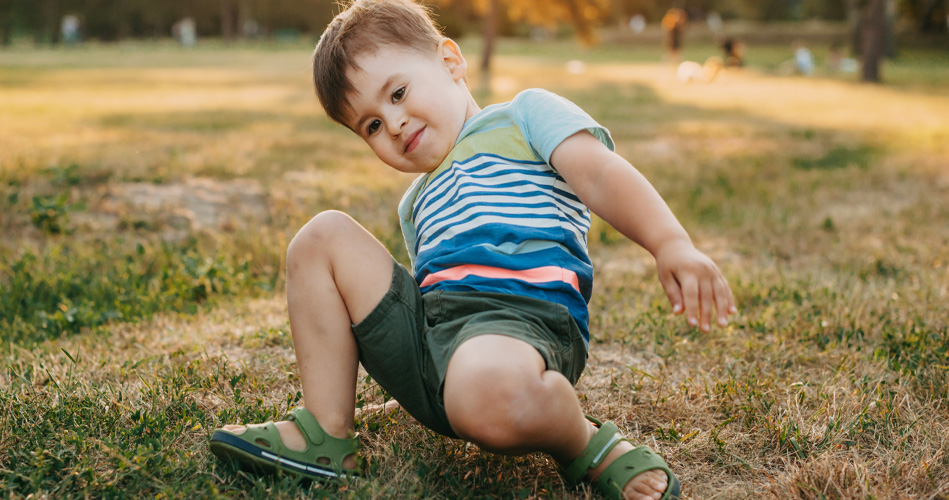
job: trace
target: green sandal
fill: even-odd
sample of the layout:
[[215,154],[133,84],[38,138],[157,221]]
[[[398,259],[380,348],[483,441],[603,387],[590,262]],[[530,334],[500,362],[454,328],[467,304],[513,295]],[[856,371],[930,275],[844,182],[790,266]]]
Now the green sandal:
[[[633,478],[643,472],[651,470],[663,470],[668,476],[668,486],[660,500],[679,500],[681,486],[679,480],[661,457],[646,446],[639,446],[616,458],[603,472],[595,484],[596,489],[608,499],[622,499],[624,486]],[[603,423],[593,417],[585,417],[599,427],[584,451],[565,468],[564,475],[568,481],[575,484],[585,478],[587,471],[600,465],[612,449],[621,441],[629,441],[619,436],[618,427],[611,421]]]
[[358,454],[359,440],[358,434],[350,439],[339,439],[327,434],[309,411],[301,407],[288,411],[287,419],[294,422],[302,433],[307,443],[306,449],[302,451],[289,450],[284,444],[274,423],[269,421],[261,427],[253,428],[248,427],[243,433],[238,434],[222,429],[215,430],[210,441],[210,450],[222,460],[235,460],[241,465],[253,470],[268,472],[283,471],[294,475],[312,479],[346,479],[360,476],[359,470],[343,468],[342,463],[345,457]]

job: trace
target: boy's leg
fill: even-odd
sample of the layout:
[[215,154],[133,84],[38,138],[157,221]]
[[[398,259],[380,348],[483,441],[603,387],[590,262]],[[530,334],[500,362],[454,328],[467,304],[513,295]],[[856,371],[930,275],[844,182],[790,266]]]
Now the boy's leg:
[[[459,346],[449,361],[444,383],[444,406],[453,430],[460,436],[489,451],[505,454],[520,454],[536,451],[548,453],[565,465],[581,454],[596,430],[584,417],[573,387],[567,378],[558,371],[546,369],[544,359],[533,346],[516,338],[500,335],[481,335],[471,338]],[[662,471],[649,471],[633,478],[625,487],[624,494],[627,499],[659,499],[669,483]],[[624,441],[614,448],[598,468],[590,471],[590,478],[596,478],[617,457],[633,447]]]
[[[383,245],[353,219],[341,212],[329,211],[317,215],[302,228],[290,243],[287,254],[287,298],[291,331],[303,391],[303,403],[327,433],[338,438],[347,438],[353,432],[358,353],[351,326],[361,321],[372,311],[389,289],[391,282],[393,259]],[[293,422],[276,422],[286,447],[302,451],[305,447],[303,436]],[[244,426],[225,426],[226,429],[239,432]],[[356,465],[350,456],[344,463],[347,468]]]

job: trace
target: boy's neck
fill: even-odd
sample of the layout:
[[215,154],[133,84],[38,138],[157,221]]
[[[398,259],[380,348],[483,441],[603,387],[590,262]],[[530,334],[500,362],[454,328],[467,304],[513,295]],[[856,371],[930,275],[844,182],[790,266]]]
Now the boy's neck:
[[466,121],[470,119],[477,114],[482,110],[474,98],[466,84],[462,81],[467,98],[468,103],[467,106],[466,117]]

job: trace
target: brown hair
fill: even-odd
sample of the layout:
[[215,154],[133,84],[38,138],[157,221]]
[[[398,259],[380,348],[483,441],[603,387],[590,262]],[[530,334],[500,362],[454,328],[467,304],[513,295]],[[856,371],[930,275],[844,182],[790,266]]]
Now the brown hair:
[[346,77],[346,69],[359,67],[355,61],[357,57],[384,44],[392,44],[426,53],[434,53],[443,35],[434,24],[427,9],[413,0],[354,0],[331,21],[318,42],[313,55],[313,80],[317,96],[327,115],[333,120],[345,126],[345,115],[351,111],[346,95],[354,89],[352,84]]

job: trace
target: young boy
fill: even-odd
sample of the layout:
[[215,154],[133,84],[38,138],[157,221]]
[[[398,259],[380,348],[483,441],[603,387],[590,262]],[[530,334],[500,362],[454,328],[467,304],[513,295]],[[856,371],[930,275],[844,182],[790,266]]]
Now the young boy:
[[356,0],[330,23],[315,49],[313,65],[316,91],[328,116],[359,134],[382,161],[399,171],[421,173],[398,207],[414,272],[397,264],[382,245],[345,213],[322,212],[303,227],[290,244],[287,256],[287,300],[305,407],[292,410],[287,421],[249,426],[228,426],[213,433],[212,452],[258,469],[278,469],[319,479],[358,475],[358,442],[354,434],[355,387],[358,363],[417,420],[438,433],[467,440],[488,451],[506,454],[545,451],[562,464],[569,481],[590,480],[608,497],[636,499],[678,498],[680,484],[660,456],[621,438],[615,424],[584,417],[573,388],[584,368],[589,340],[587,303],[592,289],[592,268],[585,243],[592,210],[655,256],[660,279],[676,314],[685,314],[690,324],[708,332],[714,315],[721,326],[736,309],[729,286],[716,265],[697,249],[653,187],[631,165],[613,152],[609,132],[570,102],[542,90],[524,91],[511,102],[480,109],[465,84],[466,62],[457,44],[439,33],[423,8],[410,0]]

